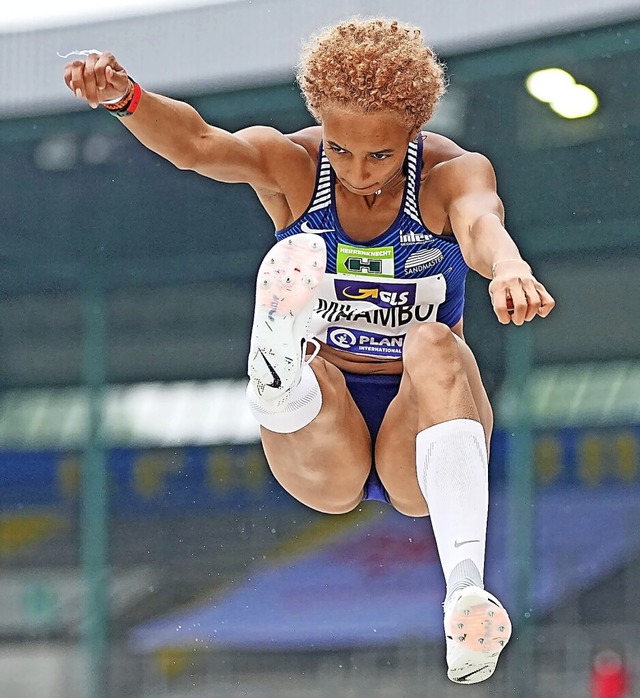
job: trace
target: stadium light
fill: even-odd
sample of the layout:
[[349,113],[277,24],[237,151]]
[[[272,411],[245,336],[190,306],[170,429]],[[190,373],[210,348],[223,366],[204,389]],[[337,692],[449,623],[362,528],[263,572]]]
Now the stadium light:
[[595,92],[585,85],[576,85],[566,93],[555,98],[550,104],[552,110],[564,118],[569,119],[574,119],[583,118],[592,115],[598,109],[599,101]]
[[535,98],[542,102],[549,103],[561,95],[575,86],[576,82],[573,76],[566,71],[558,68],[549,68],[531,73],[527,78],[526,83],[526,87],[529,93]]
[[582,118],[592,115],[598,109],[599,101],[597,94],[590,88],[584,85],[578,84],[573,76],[565,70],[558,68],[549,68],[532,72],[525,81],[526,88],[530,95],[540,101],[548,104],[555,113],[567,119],[575,119]]

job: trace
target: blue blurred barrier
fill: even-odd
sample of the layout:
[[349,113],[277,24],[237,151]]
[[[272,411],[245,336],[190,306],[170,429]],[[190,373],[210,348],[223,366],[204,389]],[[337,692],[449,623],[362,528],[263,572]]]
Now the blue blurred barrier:
[[[271,477],[260,445],[256,443],[222,446],[195,446],[179,448],[113,448],[108,452],[108,471],[110,491],[110,512],[111,516],[156,514],[166,510],[182,513],[251,507],[258,502],[287,503],[291,500]],[[585,428],[566,428],[538,431],[535,438],[536,481],[541,488],[582,485],[588,487],[616,484],[640,484],[640,425],[619,427]],[[26,507],[70,507],[80,500],[82,454],[74,452],[0,450],[0,509],[9,510]],[[491,481],[495,486],[503,483],[505,475],[505,454],[509,433],[499,429],[494,435],[491,456]]]
[[[166,509],[183,512],[244,508],[268,498],[277,502],[282,492],[269,473],[260,444],[212,447],[156,448],[115,448],[109,450],[107,460],[110,514],[115,516],[157,514]],[[47,451],[0,451],[0,508],[13,509],[29,506],[68,507],[78,503],[81,495],[82,454],[75,452]]]

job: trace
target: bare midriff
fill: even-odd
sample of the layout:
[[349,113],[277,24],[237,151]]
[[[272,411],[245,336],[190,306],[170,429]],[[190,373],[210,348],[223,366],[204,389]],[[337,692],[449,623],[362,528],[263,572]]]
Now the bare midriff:
[[318,355],[344,372],[362,374],[398,374],[402,373],[403,362],[400,360],[376,360],[368,357],[364,357],[339,350],[320,342],[321,349]]

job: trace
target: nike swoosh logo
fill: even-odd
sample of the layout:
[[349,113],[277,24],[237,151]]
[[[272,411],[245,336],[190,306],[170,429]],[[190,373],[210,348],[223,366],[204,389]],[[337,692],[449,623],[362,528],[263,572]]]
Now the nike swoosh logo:
[[305,233],[318,234],[328,232],[334,232],[335,229],[317,229],[309,227],[308,221],[304,221],[301,225],[301,231]]
[[266,385],[275,389],[279,389],[282,384],[281,380],[271,363],[270,363],[261,349],[259,351],[267,366],[270,372],[273,379],[272,383],[267,383]]
[[471,677],[480,672],[488,668],[488,665],[486,665],[465,675],[458,678],[457,681],[462,682],[466,681]]
[[478,539],[469,539],[471,540],[457,541],[457,539],[454,543],[454,547],[457,548],[470,543],[478,543],[481,541]]

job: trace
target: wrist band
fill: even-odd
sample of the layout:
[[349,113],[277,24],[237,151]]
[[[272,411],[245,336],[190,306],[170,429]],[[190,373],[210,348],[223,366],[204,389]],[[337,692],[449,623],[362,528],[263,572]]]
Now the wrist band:
[[126,91],[123,95],[119,97],[114,99],[101,101],[99,105],[107,107],[116,105],[122,102],[126,102],[130,95],[132,87],[132,83],[131,79],[129,79]]
[[117,102],[103,102],[102,106],[115,116],[121,118],[129,116],[135,112],[139,103],[141,95],[141,89],[138,83],[129,77],[130,84],[126,94]]
[[526,264],[531,272],[531,268],[529,264],[523,259],[514,258],[512,259],[502,259],[494,262],[491,268],[491,277],[495,279],[495,274],[497,265],[506,262],[520,262]]
[[120,97],[116,99],[104,101],[100,103],[104,107],[109,110],[115,110],[119,109],[123,107],[129,102],[135,82],[129,76],[127,89],[124,94]]

